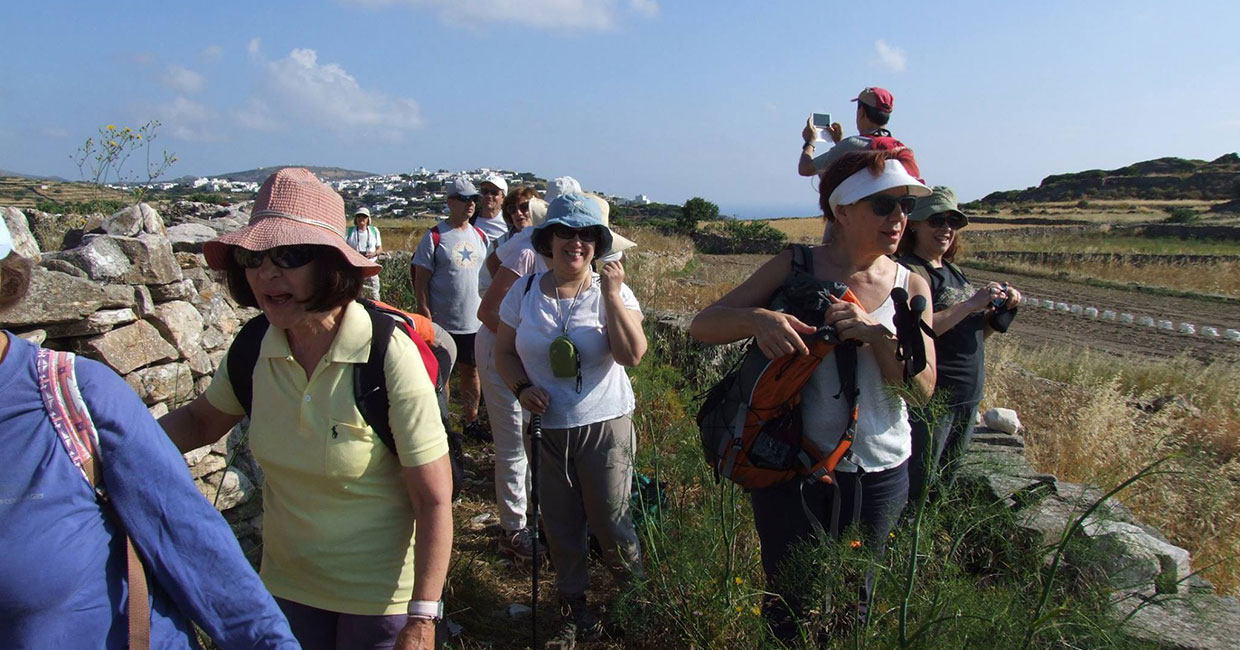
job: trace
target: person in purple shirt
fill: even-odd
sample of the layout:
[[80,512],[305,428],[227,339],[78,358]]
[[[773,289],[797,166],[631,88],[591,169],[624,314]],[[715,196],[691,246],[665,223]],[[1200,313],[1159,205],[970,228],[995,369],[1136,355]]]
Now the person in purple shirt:
[[[99,434],[100,482],[107,490],[109,506],[102,505],[63,446],[44,407],[35,369],[38,347],[4,330],[0,335],[0,491],[0,561],[0,647],[7,650],[63,648],[120,650],[129,646],[125,532],[132,539],[146,569],[150,606],[150,647],[154,650],[199,648],[192,623],[199,625],[223,650],[259,649],[298,650],[286,619],[245,558],[226,521],[196,489],[184,461],[140,399],[118,375],[98,362],[76,358],[76,380]],[[11,252],[12,244],[4,219],[0,221],[0,318],[27,293],[31,272],[30,262]]]

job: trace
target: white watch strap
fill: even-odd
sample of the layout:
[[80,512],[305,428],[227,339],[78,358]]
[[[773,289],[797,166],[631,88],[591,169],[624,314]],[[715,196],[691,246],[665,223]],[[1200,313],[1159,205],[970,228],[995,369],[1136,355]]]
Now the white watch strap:
[[435,620],[441,620],[443,616],[443,600],[435,601],[411,600],[408,606],[408,615],[414,617],[425,618]]

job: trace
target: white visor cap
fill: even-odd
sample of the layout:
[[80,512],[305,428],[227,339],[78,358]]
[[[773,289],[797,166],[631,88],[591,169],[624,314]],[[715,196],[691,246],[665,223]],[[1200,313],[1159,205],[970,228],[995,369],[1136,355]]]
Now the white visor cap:
[[887,159],[881,174],[875,175],[867,168],[861,169],[843,181],[831,194],[827,200],[833,215],[837,205],[850,205],[868,196],[896,187],[908,187],[909,194],[916,197],[922,197],[931,195],[931,189],[918,179],[909,174],[899,160]]

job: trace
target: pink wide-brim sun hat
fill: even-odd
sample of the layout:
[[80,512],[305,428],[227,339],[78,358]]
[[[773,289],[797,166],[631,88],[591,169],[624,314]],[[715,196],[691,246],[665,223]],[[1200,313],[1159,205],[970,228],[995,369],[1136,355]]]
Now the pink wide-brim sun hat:
[[310,170],[302,168],[283,168],[268,177],[256,196],[249,223],[246,227],[220,236],[204,244],[203,252],[208,265],[215,270],[227,270],[231,247],[236,246],[253,251],[261,251],[284,245],[318,245],[331,247],[339,251],[349,264],[359,269],[364,277],[376,276],[381,270],[381,266],[363,256],[348,245],[345,239],[346,215],[342,197],[330,187],[318,180]]

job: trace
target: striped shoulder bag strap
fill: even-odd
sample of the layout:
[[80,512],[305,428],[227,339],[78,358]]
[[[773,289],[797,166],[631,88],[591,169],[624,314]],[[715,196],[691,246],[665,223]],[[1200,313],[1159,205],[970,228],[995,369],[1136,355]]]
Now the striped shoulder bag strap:
[[94,493],[103,510],[110,516],[118,531],[124,536],[127,550],[128,596],[127,604],[129,643],[130,650],[150,650],[150,612],[148,588],[145,572],[131,539],[124,532],[123,524],[113,510],[100,477],[101,470],[98,433],[77,384],[74,362],[74,354],[39,348],[36,361],[39,386],[45,408],[63,446],[70,458]]

